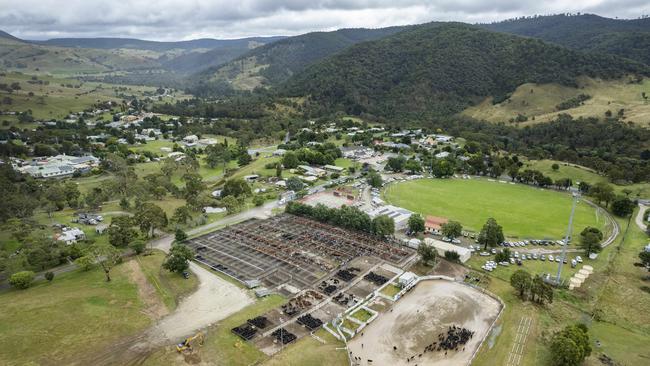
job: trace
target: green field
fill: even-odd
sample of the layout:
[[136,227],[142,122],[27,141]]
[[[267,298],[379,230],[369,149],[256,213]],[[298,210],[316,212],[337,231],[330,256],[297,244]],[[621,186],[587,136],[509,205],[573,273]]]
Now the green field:
[[26,290],[8,290],[0,293],[0,302],[3,306],[0,315],[0,365],[47,364],[68,364],[70,357],[76,354],[89,354],[119,340],[123,337],[135,334],[151,324],[150,318],[142,314],[143,304],[138,295],[137,287],[129,280],[128,267],[121,264],[112,271],[112,281],[107,283],[102,271],[97,269],[86,272],[72,272],[57,276],[52,283],[42,282]]
[[[120,103],[122,94],[133,95],[140,97],[144,96],[144,92],[153,92],[156,88],[150,87],[125,85],[121,86],[91,82],[84,82],[74,79],[59,78],[46,75],[38,75],[36,82],[42,80],[43,84],[29,83],[34,82],[31,75],[15,73],[10,73],[2,77],[3,83],[11,84],[18,81],[21,88],[12,92],[0,91],[0,99],[7,97],[11,99],[11,104],[0,104],[0,109],[10,111],[23,112],[31,109],[34,118],[44,120],[61,119],[73,112],[79,112],[91,107],[99,101],[112,101]],[[15,116],[2,115],[0,120],[7,120],[13,123],[18,123]],[[96,118],[99,119],[110,120],[110,116],[105,114]],[[23,128],[34,126],[34,124],[19,124]],[[165,101],[174,101],[173,97],[165,97]]]
[[391,283],[382,289],[381,292],[382,293],[392,298],[393,297],[398,294],[401,290],[401,288]]
[[[446,180],[422,179],[389,185],[383,194],[386,202],[426,215],[440,216],[459,221],[466,230],[479,231],[489,217],[493,217],[502,226],[507,237],[530,238],[549,238],[558,239],[564,236],[571,208],[571,197],[567,194],[521,185],[506,184],[479,179],[463,180],[450,179]],[[574,223],[574,232],[578,232],[587,226],[604,227],[604,220],[598,217],[595,209],[582,202],[577,205]]]

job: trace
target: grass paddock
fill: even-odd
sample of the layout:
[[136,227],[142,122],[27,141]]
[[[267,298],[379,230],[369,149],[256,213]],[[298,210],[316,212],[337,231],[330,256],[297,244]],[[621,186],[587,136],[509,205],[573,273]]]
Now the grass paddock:
[[[548,189],[542,189],[519,184],[493,182],[483,179],[460,180],[456,179],[421,179],[389,185],[383,194],[386,202],[426,215],[440,216],[461,222],[464,228],[473,231],[479,231],[488,218],[493,217],[503,228],[506,237],[531,238],[544,238],[561,239],[565,233],[571,209],[571,196]],[[579,233],[585,226],[595,226],[603,229],[605,222],[604,218],[598,216],[596,210],[583,202],[577,205],[573,228],[574,233]]]

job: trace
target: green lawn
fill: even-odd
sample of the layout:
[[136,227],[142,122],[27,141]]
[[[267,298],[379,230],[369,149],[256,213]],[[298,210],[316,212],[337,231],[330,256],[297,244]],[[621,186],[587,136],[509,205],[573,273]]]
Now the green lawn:
[[401,291],[401,288],[391,283],[391,284],[388,285],[381,290],[381,293],[390,297],[394,297],[395,295]]
[[335,160],[335,165],[346,169],[352,167],[352,166],[356,166],[359,164],[350,159],[344,158],[339,158]]
[[56,276],[52,283],[42,282],[27,290],[8,290],[0,293],[0,302],[3,306],[0,315],[0,364],[7,365],[42,364],[69,364],[71,355],[91,353],[127,336],[135,334],[151,324],[149,318],[141,313],[143,305],[138,296],[137,287],[129,281],[127,266],[121,265],[112,270],[112,281],[107,284],[103,273],[98,269],[87,272],[73,272]]
[[360,309],[349,315],[352,317],[363,322],[365,322],[372,317],[372,313],[364,309]]
[[[549,238],[558,239],[564,236],[571,208],[571,199],[569,195],[546,189],[541,189],[523,185],[515,185],[489,181],[482,179],[461,180],[457,179],[422,179],[389,185],[382,195],[387,202],[427,215],[441,216],[460,221],[465,229],[479,231],[489,217],[493,217],[503,227],[506,237],[533,238]],[[596,210],[581,201],[577,206],[574,222],[574,232],[579,232],[586,226],[604,227],[605,221],[597,216]]]

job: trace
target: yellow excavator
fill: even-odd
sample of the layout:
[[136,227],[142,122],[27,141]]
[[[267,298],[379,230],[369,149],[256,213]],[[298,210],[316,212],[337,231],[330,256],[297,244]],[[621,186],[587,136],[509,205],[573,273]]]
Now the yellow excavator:
[[193,336],[187,338],[182,342],[176,345],[176,348],[179,353],[186,352],[192,352],[197,345],[202,346],[204,342],[205,338],[203,333],[199,332]]

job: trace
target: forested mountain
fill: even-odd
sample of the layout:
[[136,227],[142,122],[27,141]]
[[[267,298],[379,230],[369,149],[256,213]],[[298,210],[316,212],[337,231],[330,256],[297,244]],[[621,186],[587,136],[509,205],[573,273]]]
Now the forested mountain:
[[200,78],[207,76],[216,81],[234,81],[232,84],[235,89],[250,89],[262,85],[275,85],[284,81],[297,72],[302,70],[309,65],[359,42],[378,39],[399,32],[407,27],[389,27],[377,29],[343,29],[331,32],[314,32],[283,39],[252,50],[238,58],[220,67],[210,69],[203,73]]
[[518,18],[490,24],[479,25],[491,30],[538,38],[550,42],[556,43],[573,49],[603,53],[608,53],[650,64],[650,18],[623,20],[606,18],[591,14],[575,15],[562,15],[541,16]]
[[582,75],[604,78],[616,78],[628,74],[649,74],[648,66],[608,55],[586,54],[535,39],[494,32],[460,23],[435,24],[423,25],[374,41],[360,43],[309,67],[288,80],[280,89],[281,94],[289,96],[310,96],[310,108],[316,112],[342,110],[353,114],[368,113],[389,118],[400,117],[415,117],[420,119],[456,113],[484,96],[494,96],[498,102],[520,85],[527,82],[575,85],[575,77]]

